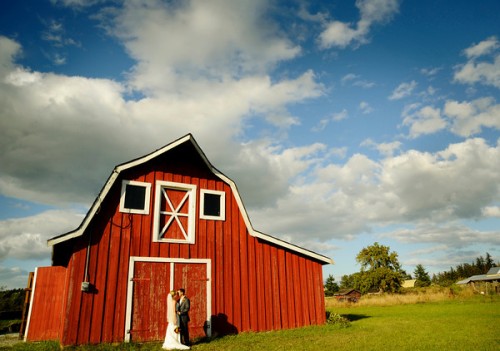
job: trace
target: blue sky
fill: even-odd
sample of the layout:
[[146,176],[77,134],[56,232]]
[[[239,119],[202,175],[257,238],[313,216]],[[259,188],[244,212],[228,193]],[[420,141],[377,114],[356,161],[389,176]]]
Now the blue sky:
[[407,1],[385,0],[331,1],[138,1],[29,0],[0,2],[0,287],[25,287],[28,273],[38,266],[50,265],[50,251],[45,240],[77,227],[114,166],[141,156],[191,132],[214,165],[237,183],[254,228],[332,257],[337,264],[325,266],[324,274],[337,278],[360,270],[354,258],[362,248],[379,241],[397,252],[404,269],[411,274],[418,263],[434,274],[488,253],[500,261],[500,1]]

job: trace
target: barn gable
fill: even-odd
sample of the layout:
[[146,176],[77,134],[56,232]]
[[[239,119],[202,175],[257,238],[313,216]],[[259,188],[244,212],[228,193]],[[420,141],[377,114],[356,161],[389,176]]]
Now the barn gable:
[[[250,235],[254,236],[279,246],[282,246],[315,259],[325,264],[332,264],[333,260],[327,257],[297,246],[255,230],[251,223],[236,186],[235,183],[210,164],[207,158],[191,134],[189,134],[145,156],[120,165],[116,166],[107,181],[82,223],[76,230],[66,233],[48,240],[48,245],[51,246],[82,235],[99,209],[101,204],[114,184],[119,178],[121,173],[131,173],[134,167],[155,163],[160,164],[172,171],[182,172],[186,170],[181,168],[186,166],[184,162],[188,154],[196,158],[189,164],[201,164],[205,166],[208,173],[222,180],[230,186],[237,201],[239,209],[242,214]],[[169,155],[168,162],[162,162],[162,156]]]
[[[261,331],[292,328],[325,322],[322,265],[333,262],[330,258],[278,239],[253,229],[235,184],[211,164],[190,133],[150,154],[115,167],[80,226],[73,231],[52,238],[47,243],[53,247],[53,267],[39,267],[35,273],[35,283],[25,340],[59,339],[62,345],[109,342],[162,340],[166,327],[166,295],[171,288],[185,287],[192,303],[190,330],[193,337],[247,331]],[[57,296],[57,305],[44,302],[50,296]],[[54,312],[47,321],[47,310]]]

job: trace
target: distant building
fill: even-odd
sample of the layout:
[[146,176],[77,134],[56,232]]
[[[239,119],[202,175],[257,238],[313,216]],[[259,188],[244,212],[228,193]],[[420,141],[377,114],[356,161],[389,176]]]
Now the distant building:
[[343,301],[356,302],[361,298],[361,292],[357,290],[353,289],[346,289],[338,292],[334,294],[335,298],[339,301]]
[[415,284],[417,280],[415,279],[408,279],[410,280],[405,280],[402,285],[403,288],[411,288],[415,287]]
[[475,275],[457,282],[456,284],[462,285],[477,282],[500,282],[500,267],[493,267],[485,274],[479,275]]

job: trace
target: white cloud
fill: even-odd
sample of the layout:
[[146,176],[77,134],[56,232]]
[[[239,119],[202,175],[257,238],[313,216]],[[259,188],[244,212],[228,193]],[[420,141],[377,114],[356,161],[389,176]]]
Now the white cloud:
[[320,37],[321,47],[325,48],[329,48],[333,46],[343,48],[350,44],[354,39],[361,40],[366,33],[360,29],[356,30],[351,28],[350,25],[339,21],[333,21],[328,24],[325,30],[321,33]]
[[363,101],[359,104],[359,108],[363,114],[368,114],[373,112],[374,110],[367,101]]
[[189,85],[202,79],[211,81],[238,78],[250,74],[260,75],[278,62],[296,57],[302,50],[279,32],[274,23],[266,21],[263,15],[266,11],[270,11],[269,2],[262,0],[247,2],[230,2],[219,0],[181,2],[173,4],[145,1],[126,2],[123,7],[113,13],[109,31],[122,40],[131,57],[138,61],[129,79],[134,88],[153,94],[168,93],[178,90],[188,91]]
[[14,60],[21,52],[21,46],[16,42],[12,40],[0,35],[0,78],[2,79],[7,74],[15,68]]
[[483,127],[492,128],[500,130],[500,104],[496,104],[494,99],[490,97],[473,100],[470,102],[465,101],[461,102],[450,100],[445,103],[444,112],[451,120],[451,131],[461,136],[468,137],[480,133]]
[[389,97],[389,100],[398,100],[411,95],[413,91],[416,87],[417,86],[417,82],[416,81],[412,81],[408,83],[401,83],[392,93]]
[[342,77],[341,82],[342,85],[350,84],[350,85],[363,88],[366,89],[373,88],[376,84],[373,82],[361,79],[360,76],[352,73],[349,73]]
[[454,79],[459,82],[468,84],[479,83],[486,85],[490,85],[500,89],[500,55],[497,55],[493,63],[483,62],[478,63],[470,61],[463,65],[457,67],[454,75]]
[[316,126],[314,126],[311,130],[316,132],[324,130],[331,122],[338,122],[348,118],[348,111],[345,109],[340,112],[333,113],[332,115],[326,118],[321,119]]
[[[484,208],[500,201],[500,144],[490,146],[482,139],[470,139],[461,143],[453,144],[441,151],[429,153],[412,150],[393,156],[389,153],[401,146],[397,143],[380,144],[381,152],[386,146],[387,154],[383,160],[375,161],[361,154],[355,154],[342,164],[330,163],[324,166],[315,162],[315,172],[309,175],[309,182],[294,181],[287,190],[272,206],[251,209],[251,218],[258,224],[257,229],[280,235],[286,235],[296,242],[303,240],[312,224],[315,229],[315,236],[320,240],[351,238],[378,226],[408,222],[419,226],[423,223],[472,219],[481,218],[484,213]],[[366,141],[365,145],[380,146],[371,141]],[[485,234],[488,240],[492,240],[493,234]]]
[[500,47],[498,40],[495,36],[494,36],[487,39],[464,50],[465,54],[468,58],[476,58],[481,56],[486,55],[494,51]]
[[415,104],[413,104],[406,107],[403,112],[403,125],[409,126],[409,138],[416,138],[422,135],[435,133],[446,128],[447,124],[446,120],[441,116],[441,109],[430,106],[425,106],[421,108]]
[[[249,141],[244,144],[234,141],[234,135],[244,132],[244,125],[252,113],[265,115],[269,123],[279,124],[271,117],[283,113],[277,120],[283,123],[293,123],[293,117],[287,114],[286,105],[322,94],[312,72],[307,72],[295,79],[272,82],[266,75],[253,75],[212,84],[206,81],[189,85],[197,90],[179,96],[165,95],[162,99],[146,98],[139,101],[127,101],[123,99],[124,86],[112,81],[31,72],[13,64],[12,59],[19,47],[12,41],[4,40],[2,75],[0,82],[0,114],[7,117],[11,111],[18,111],[17,118],[0,118],[0,139],[1,189],[3,194],[45,202],[91,202],[115,164],[143,155],[191,130],[211,161],[226,174],[236,181],[256,229],[287,238],[297,243],[307,242],[310,238],[310,228],[314,224],[316,239],[324,241],[341,238],[348,239],[384,224],[468,218],[478,218],[492,212],[485,209],[500,201],[498,185],[500,181],[500,146],[488,146],[483,139],[466,140],[437,153],[410,151],[393,156],[401,148],[398,142],[373,144],[386,157],[379,162],[361,154],[355,154],[342,163],[331,163],[331,157],[346,154],[346,150],[328,149],[322,143],[287,149],[271,138]],[[5,233],[0,252],[27,256],[25,243],[32,242],[37,256],[48,254],[43,245],[47,237],[63,231],[53,229],[41,230],[37,224],[30,227],[27,222],[1,222]],[[422,121],[440,119],[440,109],[412,105],[406,112],[413,135],[434,130],[419,125]],[[6,234],[17,231],[22,241],[13,241]],[[341,111],[328,120],[345,118],[347,111]],[[267,180],[254,186],[256,177]],[[67,215],[60,215],[55,218],[72,218]]]
[[[470,47],[464,51],[469,60],[464,64],[458,65],[455,67],[454,80],[461,83],[470,84],[478,83],[495,87],[500,89],[500,52],[496,52],[500,46],[497,37],[492,37],[488,39]],[[484,61],[479,61],[480,57],[486,56],[486,60],[491,54],[492,58],[492,61],[482,60]]]
[[338,113],[334,113],[331,118],[332,118],[333,121],[340,121],[346,119],[348,117],[348,113],[346,109],[345,109]]
[[66,64],[67,60],[67,54],[64,50],[66,47],[71,46],[81,47],[81,43],[67,35],[63,22],[52,19],[40,19],[45,28],[41,34],[41,39],[49,43],[51,47],[42,50],[44,56],[55,65],[58,66]]
[[81,46],[81,44],[67,35],[66,31],[62,22],[57,21],[53,19],[43,20],[41,22],[45,25],[46,29],[42,32],[41,36],[42,40],[46,41],[50,43],[55,47],[74,46]]
[[347,83],[359,78],[359,76],[355,74],[351,73],[350,73],[348,74],[347,74],[341,78],[341,83],[343,84],[347,84]]
[[400,201],[399,210],[405,216],[433,220],[460,218],[477,218],[481,216],[481,209],[496,201],[500,194],[500,144],[491,147],[481,138],[467,140],[461,143],[452,144],[442,151],[433,154],[419,152],[412,150],[391,159],[384,159],[383,187],[390,186],[387,190],[394,192]]
[[7,267],[0,265],[0,288],[15,289],[21,287],[26,287],[28,280],[28,272],[20,267]]
[[430,78],[431,78],[437,75],[442,69],[442,67],[432,67],[430,68],[422,68],[420,71],[422,74]]
[[419,225],[412,229],[400,229],[383,235],[383,237],[389,237],[404,243],[421,243],[444,244],[449,248],[463,248],[474,244],[485,243],[500,245],[500,231],[481,232],[459,224],[451,224],[442,226],[430,225]]
[[482,209],[482,215],[485,217],[493,217],[500,218],[500,206],[487,206]]
[[373,148],[380,152],[384,157],[392,157],[396,151],[397,151],[401,148],[402,144],[401,142],[397,141],[392,142],[388,143],[376,143],[372,140],[370,139],[366,139],[359,145]]
[[[115,165],[145,154],[189,132],[193,133],[216,164],[246,167],[243,160],[234,156],[247,148],[234,140],[235,135],[244,137],[245,124],[259,117],[272,128],[286,128],[299,122],[288,110],[286,106],[323,95],[323,87],[317,83],[313,71],[307,71],[298,77],[273,81],[267,74],[251,74],[238,78],[230,78],[212,81],[205,79],[195,81],[180,74],[176,82],[185,82],[158,98],[148,97],[138,101],[128,101],[123,98],[128,89],[125,85],[110,80],[68,76],[30,71],[12,63],[21,47],[14,41],[0,36],[0,147],[3,151],[0,155],[0,192],[9,196],[47,203],[90,203]],[[11,118],[14,110],[16,118]]]
[[479,134],[485,128],[491,128],[500,130],[500,104],[497,104],[494,98],[490,97],[485,97],[470,101],[463,101],[449,100],[445,102],[442,109],[432,106],[422,106],[419,104],[406,105],[402,113],[403,121],[403,125],[409,127],[409,138],[416,138],[422,135],[431,134],[448,128],[450,132],[463,137],[469,137]]
[[360,20],[354,25],[351,23],[346,23],[339,21],[332,21],[325,24],[325,28],[319,37],[320,47],[327,48],[335,47],[344,48],[352,43],[363,44],[368,41],[368,35],[372,26],[377,23],[383,23],[391,19],[399,10],[399,0],[356,0],[356,6],[360,12]]
[[10,219],[0,221],[0,262],[6,258],[24,260],[38,260],[44,258],[49,258],[51,250],[47,245],[47,240],[52,237],[74,229],[79,225],[83,217],[71,211],[57,210],[51,210],[30,217]]
[[103,3],[109,0],[49,0],[52,2],[51,3],[64,6],[78,8],[76,9],[81,8],[93,6],[99,3]]

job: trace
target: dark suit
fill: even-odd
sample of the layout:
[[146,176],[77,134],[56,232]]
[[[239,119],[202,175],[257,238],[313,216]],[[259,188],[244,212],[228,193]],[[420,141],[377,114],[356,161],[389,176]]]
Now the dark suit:
[[176,309],[178,313],[179,320],[180,334],[181,343],[185,345],[189,345],[189,336],[188,323],[190,320],[188,313],[190,309],[190,300],[185,296],[176,304]]

